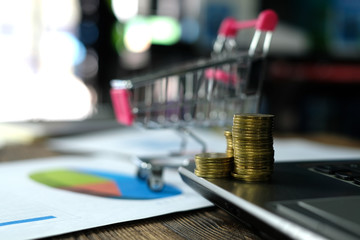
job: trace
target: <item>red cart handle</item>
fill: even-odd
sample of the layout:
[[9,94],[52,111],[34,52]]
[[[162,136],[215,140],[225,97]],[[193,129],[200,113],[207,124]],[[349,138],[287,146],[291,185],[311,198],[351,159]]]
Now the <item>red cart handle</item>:
[[110,91],[111,98],[115,115],[118,122],[125,125],[130,126],[132,125],[134,120],[134,116],[131,109],[130,101],[130,97],[131,93],[128,89],[120,88],[112,88]]
[[220,26],[218,34],[227,37],[234,37],[237,33],[238,31],[242,29],[254,27],[256,30],[265,31],[274,31],[278,21],[278,17],[276,13],[272,10],[268,9],[269,10],[265,10],[260,13],[257,19],[250,20],[246,21],[238,21],[234,18],[231,17],[224,19]]

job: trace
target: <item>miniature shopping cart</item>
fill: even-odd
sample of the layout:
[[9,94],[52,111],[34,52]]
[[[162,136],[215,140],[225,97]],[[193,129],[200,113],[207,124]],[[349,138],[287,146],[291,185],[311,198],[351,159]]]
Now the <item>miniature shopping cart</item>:
[[[202,147],[202,151],[206,152],[206,146],[201,139],[188,130],[188,126],[231,126],[233,115],[237,113],[254,113],[258,111],[261,92],[262,75],[264,71],[264,59],[268,52],[273,31],[277,23],[277,14],[271,10],[262,11],[257,19],[246,21],[238,21],[232,18],[228,18],[223,21],[220,27],[218,36],[215,42],[211,59],[200,61],[173,69],[147,75],[129,80],[111,80],[111,95],[114,111],[118,122],[125,125],[140,125],[145,128],[172,128],[196,140]],[[177,166],[185,163],[181,162],[174,163],[170,160],[165,162],[158,159],[149,157],[138,159],[138,176],[146,179],[151,190],[160,191],[163,187],[162,172],[164,167]],[[256,28],[248,51],[240,51],[236,39],[237,32],[245,28]],[[169,160],[176,155],[182,155],[186,145],[186,138],[183,138],[179,153],[169,156]]]

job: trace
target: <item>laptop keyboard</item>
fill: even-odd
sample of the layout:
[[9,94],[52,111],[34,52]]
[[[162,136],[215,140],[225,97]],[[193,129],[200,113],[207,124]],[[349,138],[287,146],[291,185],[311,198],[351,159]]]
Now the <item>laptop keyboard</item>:
[[329,163],[319,164],[312,168],[313,171],[341,180],[360,186],[360,162],[355,162],[351,163],[335,163],[333,164]]

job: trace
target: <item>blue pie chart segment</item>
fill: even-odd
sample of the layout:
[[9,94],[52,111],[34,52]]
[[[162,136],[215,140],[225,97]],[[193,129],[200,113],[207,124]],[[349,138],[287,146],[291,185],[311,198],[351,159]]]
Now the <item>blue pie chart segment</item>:
[[30,174],[31,179],[39,183],[55,188],[68,191],[97,196],[120,199],[145,200],[164,198],[174,196],[181,194],[181,190],[174,186],[165,183],[163,190],[158,192],[151,191],[148,186],[146,181],[135,176],[105,171],[102,171],[90,169],[54,169]]

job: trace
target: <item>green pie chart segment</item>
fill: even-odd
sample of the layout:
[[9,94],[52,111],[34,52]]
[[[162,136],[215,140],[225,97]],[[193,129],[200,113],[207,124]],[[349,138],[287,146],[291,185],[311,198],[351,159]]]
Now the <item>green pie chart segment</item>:
[[46,171],[36,172],[29,175],[31,179],[39,183],[54,188],[79,193],[110,198],[142,200],[162,198],[174,196],[181,194],[181,190],[173,186],[166,184],[165,185],[162,191],[158,192],[151,191],[147,185],[146,181],[143,180],[134,176],[105,171],[94,170],[90,169],[55,169]]

